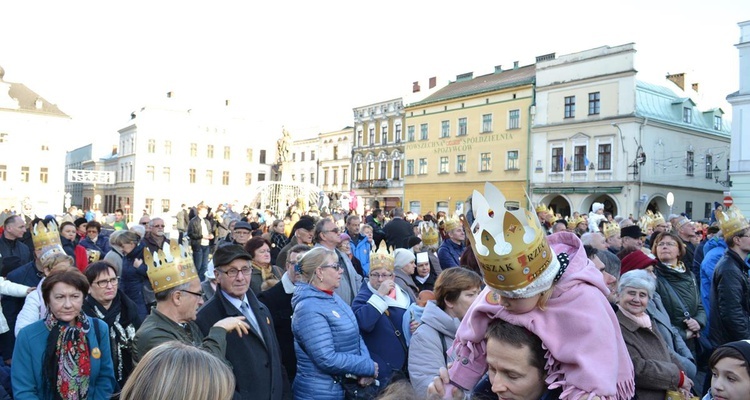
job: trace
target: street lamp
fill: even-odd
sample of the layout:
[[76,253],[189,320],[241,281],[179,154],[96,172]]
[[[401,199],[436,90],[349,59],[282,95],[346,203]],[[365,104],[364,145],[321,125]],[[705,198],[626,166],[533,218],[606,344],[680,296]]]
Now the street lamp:
[[668,192],[668,193],[666,198],[667,204],[670,208],[670,214],[672,214],[672,207],[674,203],[674,195],[672,192]]
[[721,171],[721,169],[717,166],[715,166],[713,170],[714,177],[715,179],[715,183],[717,183],[725,187],[732,187],[732,182],[730,179],[729,175],[729,171],[727,171],[727,176],[726,180],[720,181],[719,179],[719,175]]

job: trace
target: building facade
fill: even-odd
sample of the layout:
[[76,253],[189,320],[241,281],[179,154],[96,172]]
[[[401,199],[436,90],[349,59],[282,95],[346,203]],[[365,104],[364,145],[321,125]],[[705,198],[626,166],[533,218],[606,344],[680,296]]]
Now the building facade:
[[49,102],[23,84],[4,81],[5,70],[0,66],[0,188],[0,211],[6,209],[31,215],[63,214],[65,201],[64,171],[67,140],[72,136],[70,117],[60,110],[56,105]]
[[318,173],[319,137],[315,137],[298,140],[293,140],[291,147],[291,162],[288,169],[290,175],[291,181],[295,182],[306,183],[317,185]]
[[418,214],[443,211],[450,215],[463,212],[464,203],[475,189],[483,187],[484,182],[494,183],[509,200],[524,201],[528,172],[527,161],[528,157],[529,113],[533,102],[535,65],[519,67],[517,62],[512,69],[503,70],[499,65],[493,73],[476,77],[471,73],[459,75],[456,80],[423,99],[407,105],[405,112],[406,125],[404,174],[405,178],[404,207]]
[[352,148],[353,128],[348,126],[341,130],[323,133],[319,133],[319,163],[318,186],[324,191],[333,207],[341,207],[347,210],[349,205],[351,187],[350,183],[351,153]]
[[732,183],[731,194],[735,205],[746,213],[750,212],[750,142],[748,138],[750,134],[750,21],[745,21],[738,24],[741,32],[740,42],[736,45],[739,52],[739,90],[726,98],[732,106],[732,114],[733,118],[732,125],[731,152],[729,170],[729,175],[723,178]]
[[[614,215],[638,217],[649,209],[667,214],[684,212],[696,219],[709,217],[713,202],[722,199],[722,186],[716,180],[717,168],[725,171],[729,155],[730,129],[721,109],[700,109],[696,103],[698,84],[687,87],[684,74],[675,74],[656,84],[638,80],[634,63],[636,52],[633,43],[614,47],[601,47],[558,57],[552,56],[537,62],[535,114],[532,129],[531,184],[532,202],[545,204],[564,216],[577,212],[587,213],[594,202],[600,202]],[[671,191],[676,199],[670,208],[666,199]]]

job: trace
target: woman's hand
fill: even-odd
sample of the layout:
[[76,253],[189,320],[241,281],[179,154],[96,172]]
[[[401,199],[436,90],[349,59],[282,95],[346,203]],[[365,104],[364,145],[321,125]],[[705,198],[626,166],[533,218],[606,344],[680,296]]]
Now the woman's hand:
[[[439,371],[439,375],[435,377],[428,387],[428,399],[432,400],[441,399],[446,396],[445,390],[450,381],[448,371],[445,367],[441,367]],[[463,392],[459,388],[451,386],[448,386],[451,390],[452,399],[459,400],[464,398]]]
[[[693,382],[689,377],[685,376],[683,384],[679,389],[689,394],[693,386]],[[684,398],[691,398],[691,396],[688,396]]]
[[375,379],[371,377],[360,377],[358,380],[358,384],[363,387],[365,387],[370,385],[373,383]]
[[137,258],[133,261],[133,265],[135,268],[139,268],[142,265],[143,261],[142,259],[138,258]]
[[391,279],[387,280],[386,280],[381,283],[378,289],[378,294],[384,297],[388,296],[391,290],[395,289],[395,282]]
[[696,332],[700,331],[700,326],[698,322],[694,319],[690,318],[683,321],[686,325],[688,329],[694,332]]
[[229,333],[235,330],[240,337],[244,334],[248,334],[250,326],[245,320],[245,316],[238,316],[236,317],[228,317],[218,321],[214,325],[214,326],[223,328]]
[[410,332],[412,335],[421,324],[418,321],[414,320],[410,322]]

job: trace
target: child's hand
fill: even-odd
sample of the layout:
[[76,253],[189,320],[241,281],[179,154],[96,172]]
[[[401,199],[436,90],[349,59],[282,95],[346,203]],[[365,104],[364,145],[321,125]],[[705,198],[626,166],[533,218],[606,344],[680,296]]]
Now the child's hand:
[[410,333],[413,334],[415,334],[414,333],[418,327],[419,327],[420,323],[416,321],[411,321],[410,324]]
[[26,293],[27,295],[34,291],[35,289],[36,291],[36,287],[29,287],[28,289],[27,287]]
[[138,258],[137,258],[133,261],[133,265],[135,268],[139,268],[142,265],[143,261],[142,259]]

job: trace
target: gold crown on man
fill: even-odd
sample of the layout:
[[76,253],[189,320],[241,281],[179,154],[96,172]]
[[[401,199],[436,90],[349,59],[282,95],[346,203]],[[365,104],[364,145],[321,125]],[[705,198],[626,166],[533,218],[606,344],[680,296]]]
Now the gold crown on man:
[[667,222],[666,221],[663,215],[659,212],[653,213],[650,209],[647,213],[647,214],[651,214],[651,227],[654,228],[658,225],[664,224]]
[[544,203],[539,203],[541,204],[537,205],[535,209],[537,213],[544,213],[548,212],[548,208],[547,207]]
[[378,269],[386,269],[390,271],[394,271],[394,256],[388,253],[388,247],[385,241],[381,241],[378,248],[377,252],[370,252],[370,263],[369,270],[372,271]]
[[750,225],[747,220],[741,212],[736,206],[732,206],[723,211],[716,210],[715,213],[716,219],[723,234],[724,238],[728,238],[741,231],[750,227]]
[[537,280],[551,283],[554,276],[542,275],[557,260],[548,243],[544,232],[536,216],[526,209],[518,209],[510,210],[505,207],[506,199],[497,187],[488,182],[485,185],[484,195],[475,189],[472,196],[472,207],[474,220],[469,228],[467,219],[463,217],[468,237],[478,262],[483,270],[485,282],[493,288],[506,292],[507,297],[524,297],[522,290]]
[[647,233],[648,229],[651,228],[653,229],[653,213],[649,210],[647,213],[641,216],[638,222],[638,224],[641,229],[642,233]]
[[444,221],[444,229],[446,233],[455,229],[461,227],[461,223],[459,219],[458,218],[454,216],[455,217],[446,218]]
[[585,222],[584,218],[582,216],[578,216],[580,217],[574,218],[572,217],[568,218],[568,224],[567,222],[568,229],[572,230],[576,228],[579,224]]
[[171,239],[168,243],[164,242],[164,248],[153,254],[148,248],[144,249],[143,259],[148,267],[147,274],[155,294],[198,278],[198,274],[194,265],[191,252],[188,247],[179,245],[177,239]]
[[423,221],[419,223],[419,228],[423,244],[427,246],[432,246],[438,244],[439,236],[438,230],[435,224],[431,221]]
[[58,228],[55,221],[51,221],[45,226],[44,222],[40,221],[35,225],[33,226],[32,233],[32,240],[34,245],[35,251],[39,251],[40,255],[45,254],[47,251],[58,248],[62,251],[62,247]]
[[612,222],[608,222],[604,224],[603,233],[606,239],[608,239],[612,237],[618,237],[620,236],[620,232],[621,230],[619,224]]

